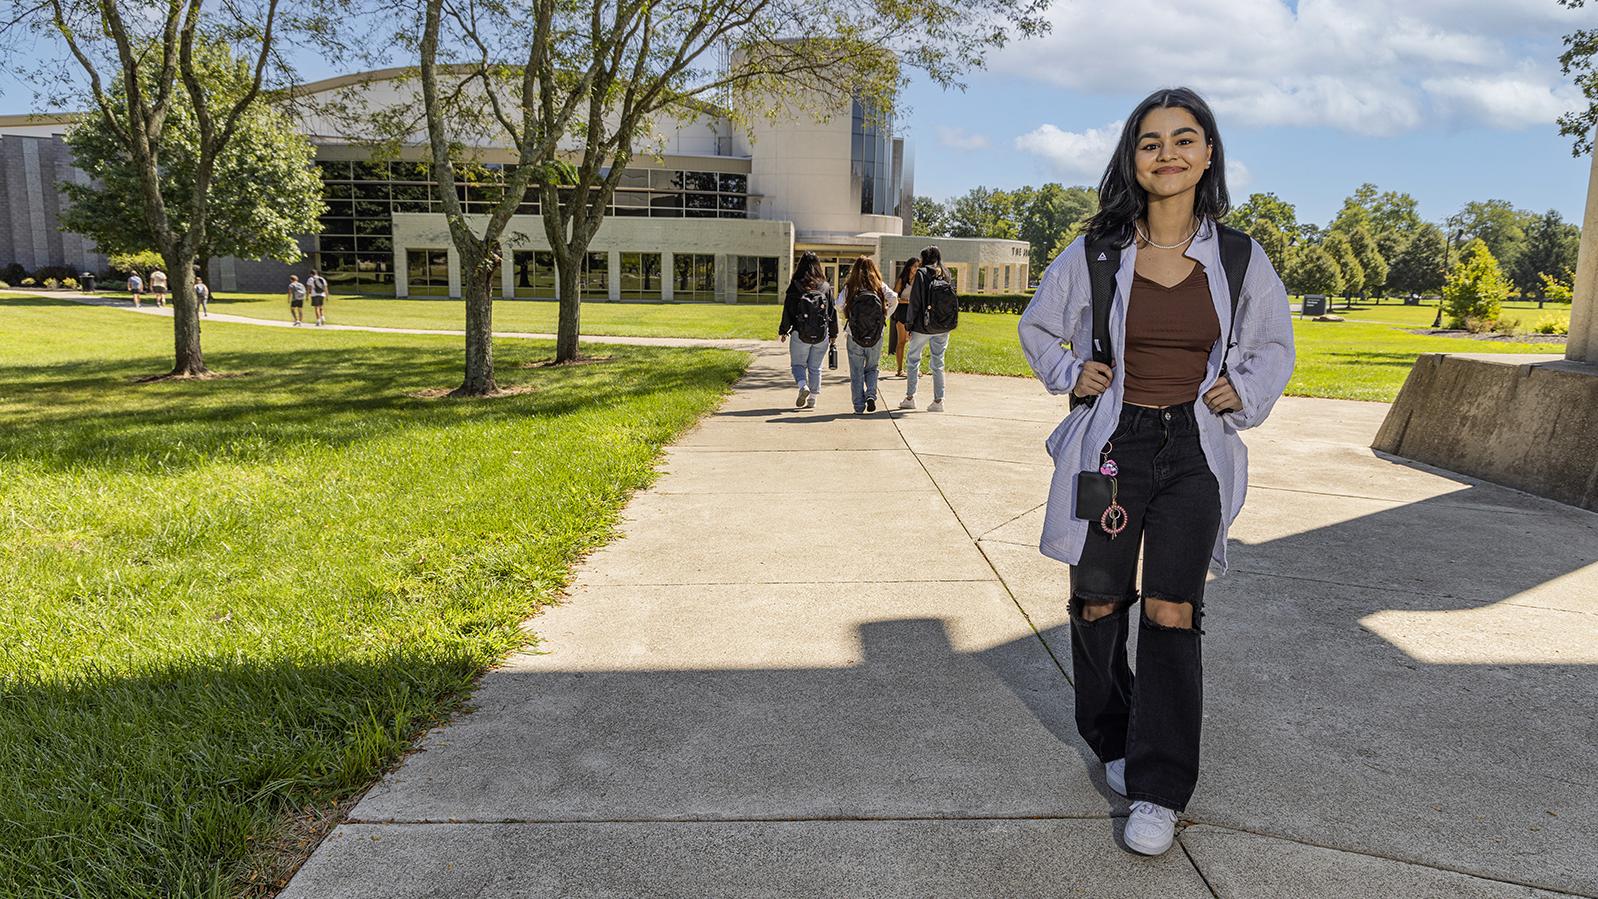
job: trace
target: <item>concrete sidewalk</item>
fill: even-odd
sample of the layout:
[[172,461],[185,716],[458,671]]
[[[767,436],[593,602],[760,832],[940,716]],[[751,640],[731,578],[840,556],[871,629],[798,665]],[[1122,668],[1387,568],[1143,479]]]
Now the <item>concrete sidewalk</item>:
[[[1067,679],[1066,570],[1035,551],[1049,469],[1041,444],[1065,407],[1031,381],[951,375],[946,412],[852,416],[841,368],[813,411],[794,411],[785,354],[763,352],[722,408],[669,452],[664,478],[628,506],[624,536],[583,563],[568,601],[533,621],[543,653],[516,656],[483,680],[470,713],[438,731],[361,801],[299,873],[283,897],[560,896],[1539,896],[1598,892],[1598,515],[1375,455],[1367,448],[1385,405],[1285,399],[1268,426],[1248,434],[1253,460],[1250,505],[1234,528],[1233,573],[1211,585],[1206,616],[1207,704],[1203,776],[1178,847],[1157,860],[1129,855],[1115,844],[1123,807],[1076,736]],[[902,395],[902,380],[882,385],[889,405]]]

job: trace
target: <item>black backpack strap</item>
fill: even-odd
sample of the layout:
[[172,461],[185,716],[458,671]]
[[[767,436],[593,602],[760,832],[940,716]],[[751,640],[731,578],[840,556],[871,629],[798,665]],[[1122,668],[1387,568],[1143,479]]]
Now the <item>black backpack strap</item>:
[[[1109,239],[1087,243],[1085,247],[1091,290],[1092,338],[1093,343],[1091,353],[1093,361],[1108,365],[1114,365],[1110,329],[1110,320],[1122,250]],[[1076,397],[1072,395],[1077,405],[1093,405],[1097,397]]]
[[1229,288],[1231,308],[1231,319],[1220,374],[1226,376],[1229,351],[1236,345],[1233,339],[1241,292],[1252,255],[1252,239],[1242,231],[1222,225],[1219,228],[1220,250],[1222,266]]

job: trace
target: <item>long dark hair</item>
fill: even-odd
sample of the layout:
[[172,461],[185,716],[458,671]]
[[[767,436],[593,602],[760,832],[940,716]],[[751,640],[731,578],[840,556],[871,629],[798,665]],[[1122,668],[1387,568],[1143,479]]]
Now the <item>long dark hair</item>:
[[943,266],[941,258],[941,250],[935,245],[924,248],[920,253],[920,260],[922,267],[928,268],[942,278],[947,279],[947,273]]
[[895,293],[903,293],[910,280],[914,268],[920,264],[920,257],[913,255],[904,260],[895,281]]
[[825,282],[826,278],[818,257],[813,251],[805,251],[801,256],[794,270],[790,285],[806,288]]
[[1116,148],[1099,185],[1099,211],[1089,220],[1085,238],[1090,241],[1108,238],[1117,246],[1129,245],[1133,236],[1135,221],[1147,214],[1148,194],[1137,180],[1136,159],[1139,131],[1145,116],[1156,108],[1183,108],[1194,116],[1212,148],[1211,164],[1201,176],[1196,191],[1194,213],[1200,222],[1217,221],[1230,212],[1230,201],[1225,179],[1225,155],[1213,113],[1207,103],[1192,89],[1180,87],[1156,91],[1143,100],[1126,120]]

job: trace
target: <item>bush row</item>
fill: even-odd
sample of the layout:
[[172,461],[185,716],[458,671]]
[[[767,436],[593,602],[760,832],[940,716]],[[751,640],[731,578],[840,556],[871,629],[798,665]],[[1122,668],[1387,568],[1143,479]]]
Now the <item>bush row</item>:
[[969,295],[960,297],[960,307],[962,312],[983,312],[1021,314],[1033,297],[1031,293],[1026,294],[991,294]]

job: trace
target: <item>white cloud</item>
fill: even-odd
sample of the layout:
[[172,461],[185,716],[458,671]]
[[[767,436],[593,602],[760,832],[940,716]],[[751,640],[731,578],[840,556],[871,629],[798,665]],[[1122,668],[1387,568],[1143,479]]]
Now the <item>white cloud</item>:
[[1015,139],[1015,149],[1042,157],[1061,178],[1097,183],[1103,173],[1118,139],[1123,123],[1118,120],[1101,128],[1091,128],[1081,132],[1069,132],[1047,123]]
[[1355,0],[1300,0],[1295,10],[1280,0],[1122,0],[1109,15],[1100,4],[1063,0],[1051,8],[1052,32],[1041,39],[1015,43],[991,59],[994,70],[1041,80],[1081,92],[1122,95],[1185,82],[1207,96],[1224,124],[1326,126],[1361,134],[1388,135],[1425,127],[1466,123],[1501,128],[1548,125],[1578,97],[1559,73],[1554,58],[1562,33],[1598,23],[1598,7],[1572,12],[1549,0]]
[[979,133],[967,132],[960,128],[939,125],[934,130],[940,145],[960,150],[978,150],[990,148],[990,142],[987,136]]
[[1243,163],[1235,159],[1228,159],[1226,163],[1226,179],[1228,190],[1232,195],[1237,195],[1252,182],[1251,173]]

